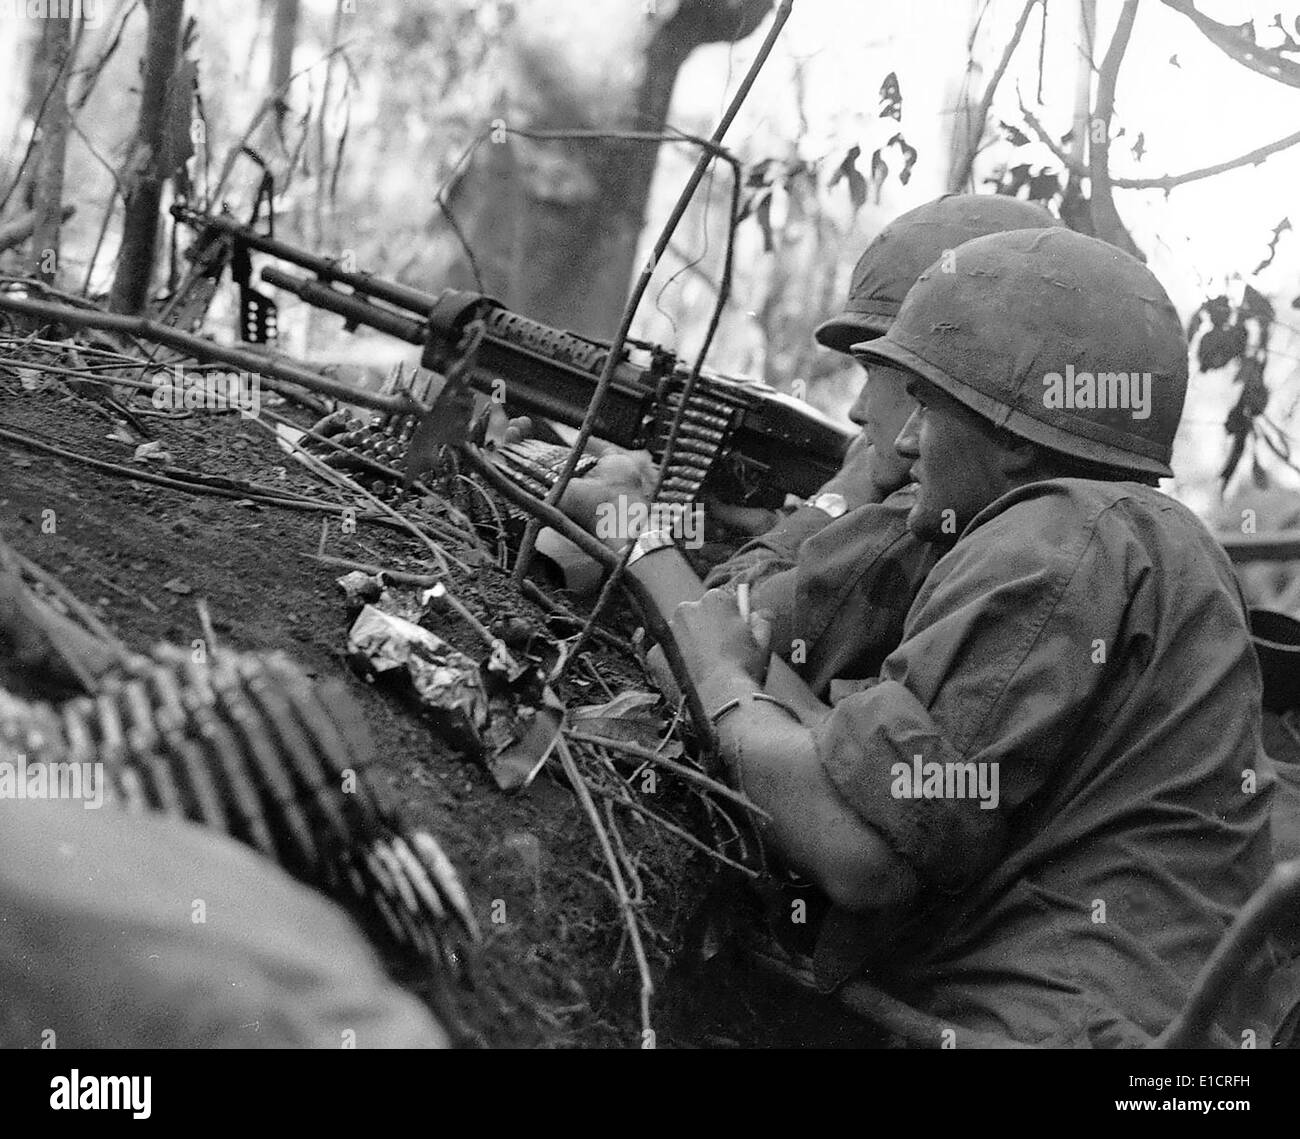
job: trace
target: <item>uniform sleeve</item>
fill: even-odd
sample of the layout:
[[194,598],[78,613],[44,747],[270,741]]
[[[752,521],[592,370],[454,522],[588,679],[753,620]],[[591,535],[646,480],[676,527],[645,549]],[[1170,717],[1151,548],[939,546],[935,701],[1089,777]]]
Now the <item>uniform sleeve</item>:
[[[886,656],[899,644],[907,612],[933,560],[933,554],[907,530],[908,502],[866,505],[830,523],[803,544],[795,567],[771,573],[754,587],[752,606],[771,614],[773,649],[793,663],[816,690],[827,687],[834,676],[875,674]],[[802,641],[802,652],[793,656],[794,640]]]
[[821,530],[832,520],[826,512],[816,507],[801,505],[764,534],[743,546],[733,557],[715,567],[705,579],[706,588],[733,587],[743,582],[756,585],[776,573],[791,569],[796,565],[799,548],[804,541]]
[[1005,842],[1008,813],[1040,789],[1084,718],[1105,670],[1091,662],[1090,650],[1098,638],[1113,646],[1129,599],[1123,583],[1138,556],[1129,548],[1108,549],[1093,518],[1083,519],[1068,498],[1047,493],[984,522],[941,560],[914,603],[901,645],[885,660],[878,683],[841,701],[815,732],[819,760],[846,801],[930,885],[951,891],[978,879],[997,861]]
[[0,1046],[38,1046],[47,1030],[55,1032],[59,1047],[310,1047],[339,1048],[350,1038],[358,1048],[447,1047],[445,1031],[418,1001],[387,978],[379,958],[344,911],[235,840],[204,828],[154,815],[124,815],[109,807],[90,811],[65,801],[0,801],[0,914]]

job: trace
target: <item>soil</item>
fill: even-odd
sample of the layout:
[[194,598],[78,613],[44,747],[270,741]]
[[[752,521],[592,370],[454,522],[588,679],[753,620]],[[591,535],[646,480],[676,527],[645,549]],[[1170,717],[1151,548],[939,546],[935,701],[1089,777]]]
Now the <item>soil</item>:
[[[54,574],[134,649],[164,641],[186,645],[201,634],[196,602],[206,598],[219,643],[241,650],[282,649],[314,677],[343,676],[362,705],[391,789],[408,815],[434,833],[461,873],[486,937],[485,958],[503,983],[473,1014],[480,1043],[522,1046],[636,1046],[640,1041],[637,976],[594,835],[568,787],[546,773],[524,794],[504,795],[483,767],[455,753],[407,710],[358,679],[342,659],[349,619],[336,580],[343,571],[306,558],[321,542],[322,516],[192,494],[142,483],[0,440],[0,530],[13,547]],[[177,467],[282,487],[299,494],[330,498],[316,478],[283,453],[265,430],[237,414],[200,411],[183,420],[145,419]],[[648,955],[662,977],[704,880],[703,858],[668,833],[624,815],[619,823],[641,866]],[[13,373],[0,371],[0,420],[7,429],[84,455],[147,470],[132,461],[135,444],[109,437],[115,425],[101,407],[56,386],[37,392],[23,391]],[[347,535],[334,517],[327,523],[326,554],[413,572],[431,572],[429,553],[414,539],[363,520]],[[512,614],[545,628],[545,613],[517,592],[508,574],[494,566],[475,566],[471,576],[454,569],[448,588],[486,623]],[[570,706],[605,702],[605,684],[615,693],[646,686],[633,662],[597,644],[589,658],[604,683],[575,668],[557,693]],[[454,617],[435,630],[456,647],[480,659],[484,647],[467,623]],[[276,409],[308,427],[314,416],[286,406]]]

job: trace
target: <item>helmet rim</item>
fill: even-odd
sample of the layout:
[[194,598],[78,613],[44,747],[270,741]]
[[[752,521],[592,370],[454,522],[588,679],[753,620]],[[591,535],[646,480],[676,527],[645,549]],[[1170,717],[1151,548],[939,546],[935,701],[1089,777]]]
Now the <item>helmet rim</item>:
[[851,354],[864,364],[874,360],[907,370],[931,383],[981,417],[1021,438],[1067,457],[1138,474],[1170,478],[1174,474],[1168,463],[1168,448],[1152,441],[1119,434],[1101,424],[1078,420],[1072,423],[1072,431],[1038,418],[1025,409],[994,397],[957,378],[912,350],[893,340],[883,338],[852,345]]

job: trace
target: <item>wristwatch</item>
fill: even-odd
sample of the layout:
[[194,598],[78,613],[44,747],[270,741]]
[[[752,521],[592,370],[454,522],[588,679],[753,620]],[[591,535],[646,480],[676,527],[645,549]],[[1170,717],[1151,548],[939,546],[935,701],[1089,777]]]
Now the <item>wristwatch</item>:
[[847,501],[843,495],[833,492],[822,492],[806,500],[805,505],[821,510],[834,520],[846,514],[848,507]]
[[644,531],[633,544],[632,551],[626,563],[628,569],[648,554],[663,549],[676,547],[672,533],[666,529]]

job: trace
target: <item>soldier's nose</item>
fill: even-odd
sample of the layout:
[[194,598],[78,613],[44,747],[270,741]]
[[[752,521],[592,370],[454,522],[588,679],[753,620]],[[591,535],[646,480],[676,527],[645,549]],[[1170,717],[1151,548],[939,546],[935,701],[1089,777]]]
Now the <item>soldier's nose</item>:
[[900,456],[909,459],[919,457],[919,418],[922,410],[918,407],[908,418],[894,441],[894,448]]

